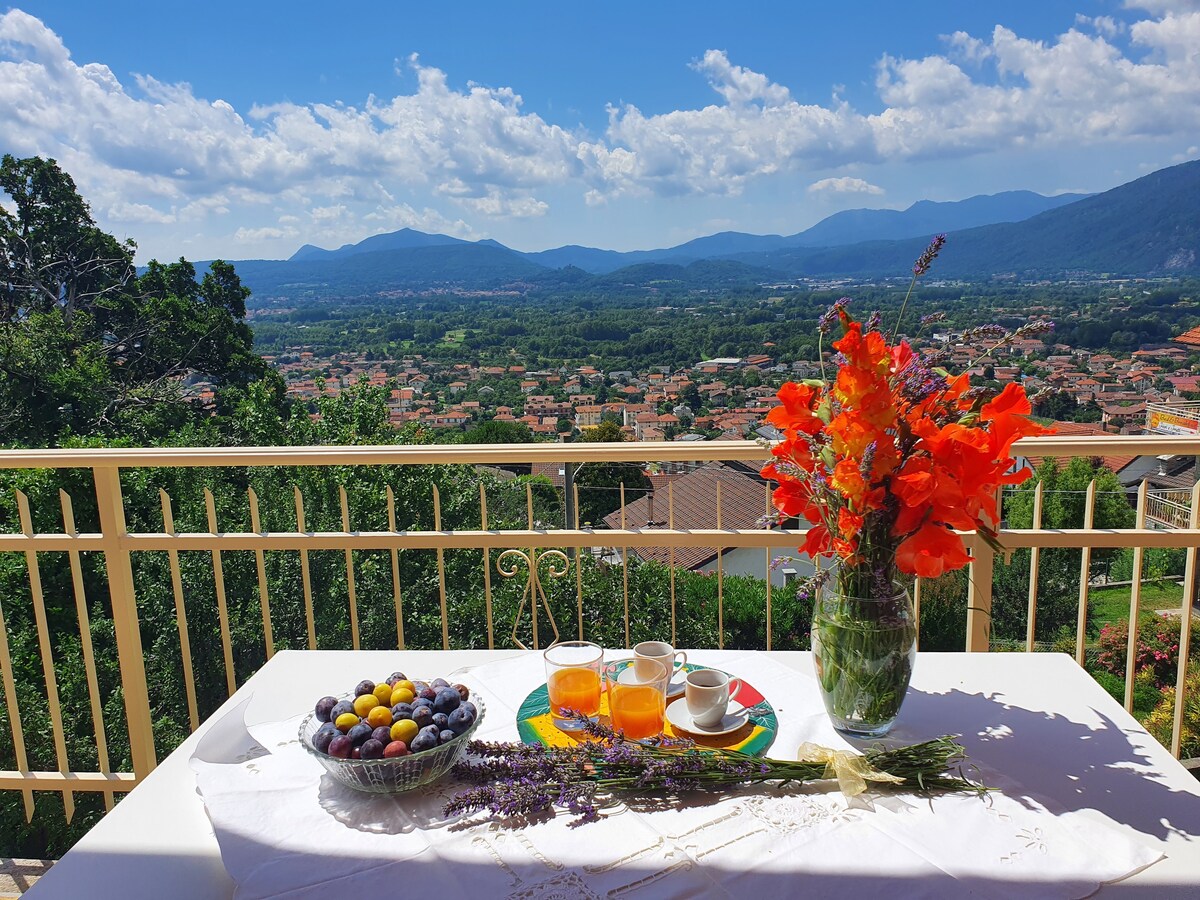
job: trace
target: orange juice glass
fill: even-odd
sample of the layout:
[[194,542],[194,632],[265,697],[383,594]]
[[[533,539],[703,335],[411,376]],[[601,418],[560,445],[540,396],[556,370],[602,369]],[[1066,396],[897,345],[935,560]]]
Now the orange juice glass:
[[596,717],[600,707],[603,648],[591,642],[573,641],[560,643],[546,650],[544,654],[550,710],[555,725],[562,730],[572,731],[582,729],[582,724],[567,717],[566,713],[573,710],[589,717]]
[[626,737],[632,739],[648,738],[663,732],[667,689],[671,671],[659,661],[642,659],[636,672],[633,666],[622,663],[609,664],[606,668],[610,717],[614,730],[623,731]]

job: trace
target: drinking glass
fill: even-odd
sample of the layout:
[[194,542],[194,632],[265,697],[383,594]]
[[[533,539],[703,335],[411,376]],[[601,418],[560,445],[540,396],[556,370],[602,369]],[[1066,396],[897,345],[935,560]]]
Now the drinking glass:
[[626,662],[612,663],[605,667],[608,690],[609,711],[614,730],[623,731],[627,738],[636,739],[651,737],[660,734],[663,730],[667,691],[671,670],[658,660],[641,659],[636,668]]
[[544,654],[550,710],[554,724],[561,730],[570,731],[581,730],[582,724],[565,716],[568,711],[575,711],[589,717],[597,716],[600,706],[603,648],[593,642],[571,641],[557,644],[547,649]]

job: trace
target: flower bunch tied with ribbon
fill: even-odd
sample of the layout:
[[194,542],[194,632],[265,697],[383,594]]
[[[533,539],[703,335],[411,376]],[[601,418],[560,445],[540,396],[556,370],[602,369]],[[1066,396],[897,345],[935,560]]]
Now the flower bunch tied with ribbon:
[[[1023,387],[1012,382],[999,391],[970,386],[968,374],[953,375],[942,366],[947,352],[918,353],[906,339],[896,339],[899,325],[917,279],[926,273],[945,241],[939,235],[913,267],[913,278],[890,337],[882,332],[878,313],[865,324],[851,317],[845,297],[820,319],[822,378],[784,384],[766,420],[783,433],[762,476],[777,482],[772,501],[781,519],[799,518],[811,525],[801,551],[811,557],[836,560],[840,592],[848,596],[865,597],[890,592],[900,573],[932,578],[967,565],[971,560],[959,531],[975,532],[995,546],[1000,514],[997,499],[1001,486],[1020,483],[1032,474],[1029,469],[1013,470],[1011,446],[1020,438],[1050,432],[1030,419],[1031,405]],[[991,344],[972,365],[1001,347],[1054,327],[1049,322],[1034,321],[1011,332],[991,325],[966,331],[963,342]],[[828,372],[823,350],[824,336],[836,328],[842,333],[832,342],[834,372]],[[921,320],[921,329],[945,317],[936,313]]]

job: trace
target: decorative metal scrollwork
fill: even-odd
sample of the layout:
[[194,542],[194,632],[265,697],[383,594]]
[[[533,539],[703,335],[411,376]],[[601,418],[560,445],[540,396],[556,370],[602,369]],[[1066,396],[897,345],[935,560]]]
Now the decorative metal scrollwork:
[[[561,578],[569,572],[570,562],[566,554],[559,550],[539,551],[532,547],[528,552],[511,548],[501,553],[497,560],[497,569],[503,578],[518,576],[519,560],[524,563],[528,573],[525,587],[514,621],[512,636],[514,642],[523,649],[530,649],[518,637],[519,626],[527,604],[530,608],[534,648],[538,650],[538,605],[543,608],[553,630],[554,638],[550,646],[557,644],[561,638],[542,581],[542,577]],[[541,571],[543,562],[548,562],[543,575]],[[512,559],[511,563],[506,568],[505,559]]]

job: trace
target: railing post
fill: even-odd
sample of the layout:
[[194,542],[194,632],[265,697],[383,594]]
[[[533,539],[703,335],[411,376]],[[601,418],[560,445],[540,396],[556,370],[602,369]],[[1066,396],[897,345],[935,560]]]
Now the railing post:
[[568,462],[564,464],[564,509],[565,529],[579,528],[578,517],[578,512],[576,504],[577,493],[575,489],[575,476],[579,465]]
[[122,544],[127,533],[118,468],[114,466],[94,466],[93,471],[119,661],[133,768],[138,778],[143,778],[156,767],[156,755],[130,553]]
[[995,553],[991,546],[977,534],[975,542],[971,549],[973,560],[969,566],[969,579],[967,601],[966,652],[987,652],[990,648],[990,639],[992,612],[992,594]]

